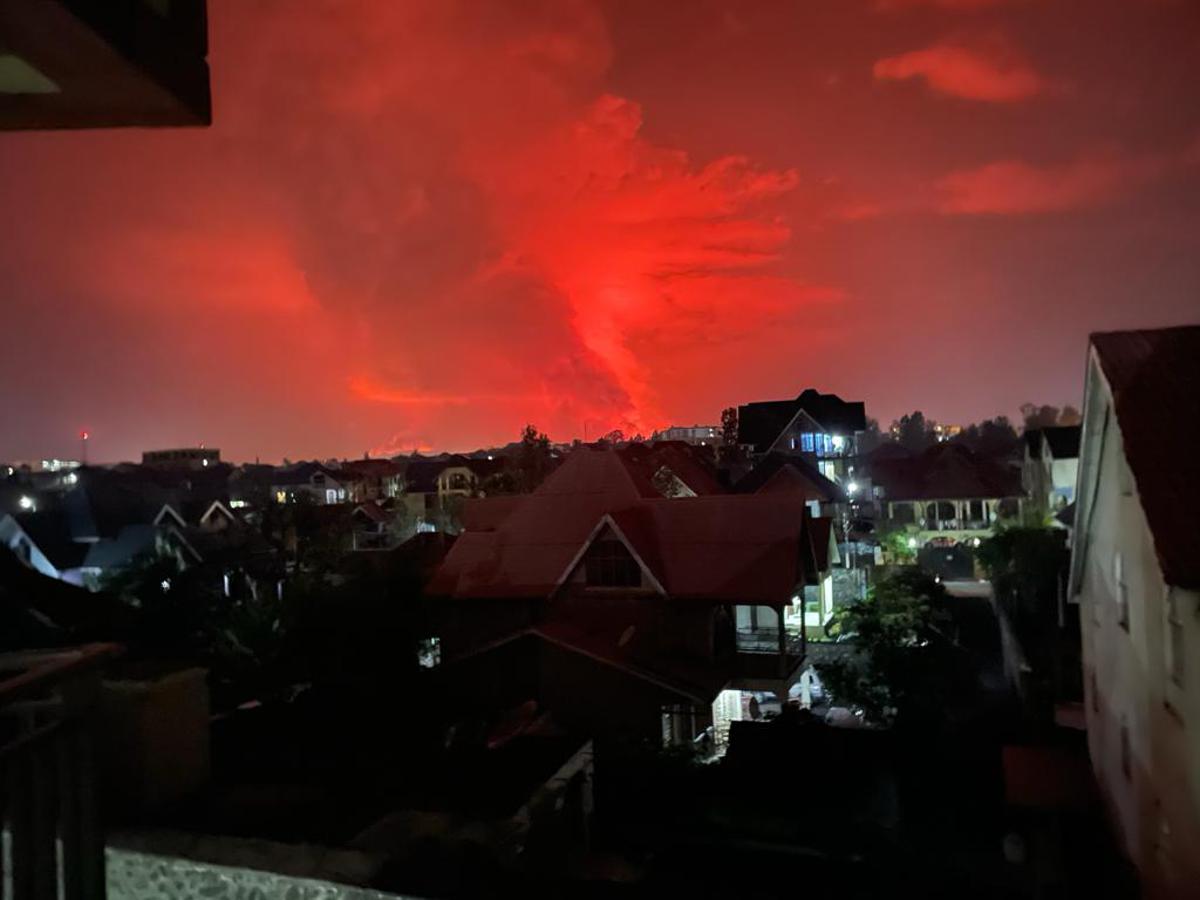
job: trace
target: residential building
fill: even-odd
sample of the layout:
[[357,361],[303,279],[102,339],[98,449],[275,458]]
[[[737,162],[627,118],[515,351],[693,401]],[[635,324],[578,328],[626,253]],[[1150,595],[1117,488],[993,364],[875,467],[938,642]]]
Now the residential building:
[[1200,325],[1156,330],[1093,334],[1089,346],[1069,589],[1070,599],[1079,603],[1088,740],[1094,770],[1125,851],[1141,873],[1144,897],[1194,898],[1200,881],[1200,531],[1196,517],[1200,504],[1200,468],[1192,457],[1200,439]]
[[809,508],[810,515],[814,517],[839,515],[848,498],[842,487],[822,474],[815,464],[802,455],[773,451],[755,461],[752,469],[735,483],[733,489],[737,493],[750,494],[795,493],[802,495]]
[[140,555],[155,550],[158,532],[153,522],[152,501],[138,502],[137,498],[122,498],[132,503],[116,503],[111,496],[97,496],[85,486],[80,486],[39,508],[0,517],[0,542],[13,551],[24,564],[47,576],[79,586],[95,589],[101,576],[127,564]]
[[142,464],[149,467],[196,470],[218,465],[220,461],[220,453],[218,449],[201,447],[144,451],[142,455]]
[[407,460],[405,468],[405,489],[409,502],[408,509],[418,517],[418,530],[456,533],[460,527],[460,519],[464,502],[471,497],[479,496],[487,478],[502,471],[506,462],[501,459],[468,457],[455,454],[433,458],[413,457]]
[[1077,478],[1081,431],[1081,425],[1050,427],[1025,431],[1024,439],[1023,483],[1027,493],[1033,501],[1050,512],[1058,512],[1073,502]]
[[656,440],[671,441],[678,441],[690,444],[704,446],[712,446],[720,443],[722,439],[722,430],[720,425],[694,425],[692,426],[670,426],[655,436]]
[[819,584],[813,541],[828,541],[829,530],[811,529],[802,495],[665,495],[644,477],[642,463],[619,449],[584,445],[574,451],[533,494],[468,501],[464,529],[429,586],[444,616],[441,651],[445,666],[458,666],[474,690],[523,669],[540,702],[558,718],[595,734],[613,733],[685,744],[707,735],[726,703],[715,705],[724,690],[766,691],[785,696],[799,674],[805,650],[805,622],[798,609],[807,583]]
[[276,468],[269,476],[271,496],[279,503],[295,502],[302,494],[316,504],[325,505],[343,503],[350,501],[350,494],[342,474],[338,471],[318,462],[305,462],[293,466]]
[[942,545],[965,543],[973,544],[989,535],[995,522],[1003,517],[1017,517],[1020,513],[1023,497],[1020,472],[1000,462],[980,456],[959,442],[935,443],[918,455],[890,442],[869,455],[863,463],[872,483],[872,497],[877,509],[880,529],[905,528],[911,532],[910,546],[917,548],[932,542]]
[[738,407],[738,442],[756,457],[772,452],[811,454],[818,462],[818,468],[825,477],[841,482],[849,480],[854,468],[852,458],[857,455],[859,438],[867,427],[864,403],[860,401],[846,402],[835,394],[823,394],[813,389],[806,389],[793,400],[755,402]]
[[359,503],[370,501],[379,501],[397,497],[405,491],[405,466],[400,462],[387,459],[365,459],[343,462],[338,470],[342,480],[347,486],[350,500]]

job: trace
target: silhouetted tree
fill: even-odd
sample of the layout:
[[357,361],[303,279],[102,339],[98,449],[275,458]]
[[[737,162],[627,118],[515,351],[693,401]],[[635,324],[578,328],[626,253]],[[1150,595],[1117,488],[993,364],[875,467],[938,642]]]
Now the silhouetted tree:
[[721,414],[721,425],[722,435],[718,455],[718,462],[723,465],[729,465],[743,461],[744,455],[739,443],[738,428],[738,407],[732,406],[724,409]]
[[538,431],[534,425],[528,423],[522,432],[519,446],[516,457],[516,469],[515,478],[517,490],[523,493],[531,492],[539,486],[549,472],[551,463],[551,450],[550,441],[547,435]]
[[922,723],[941,719],[952,691],[963,679],[957,650],[946,628],[952,622],[946,592],[940,584],[916,567],[907,567],[877,583],[867,598],[844,607],[837,613],[831,630],[853,637],[856,654],[817,666],[822,679],[837,703],[860,708],[871,721],[888,723],[901,720]]
[[603,443],[614,445],[622,444],[626,442],[626,436],[622,429],[614,429],[604,435],[600,440]]
[[861,454],[868,454],[879,447],[884,442],[885,438],[880,430],[878,421],[873,418],[868,418],[866,423],[867,427],[859,437],[858,446],[858,452]]
[[922,412],[918,410],[904,416],[892,423],[892,429],[897,441],[906,448],[914,452],[921,452],[936,442],[936,424],[931,420],[927,420]]
[[979,454],[992,457],[1002,457],[1012,455],[1020,449],[1020,439],[1016,430],[1006,416],[999,416],[965,428],[954,440],[963,444]]

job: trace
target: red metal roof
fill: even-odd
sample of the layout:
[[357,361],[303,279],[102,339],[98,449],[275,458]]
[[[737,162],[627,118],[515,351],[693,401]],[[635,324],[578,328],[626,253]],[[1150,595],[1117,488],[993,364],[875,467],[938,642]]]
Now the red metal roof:
[[888,458],[871,458],[868,466],[875,485],[884,487],[884,500],[923,500],[990,499],[1017,497],[1023,494],[1019,471],[977,454],[958,442],[938,443],[916,456]]
[[1200,589],[1200,532],[1194,519],[1200,499],[1200,466],[1193,459],[1200,442],[1200,325],[1153,330],[1098,333],[1091,336],[1102,371],[1110,386],[1125,453],[1154,542],[1166,583],[1189,589]]
[[617,450],[585,446],[570,453],[564,463],[533,493],[523,498],[492,530],[466,531],[444,561],[431,586],[431,593],[459,597],[548,597],[607,514],[671,597],[733,602],[786,603],[804,576],[800,544],[805,517],[802,496],[749,496],[727,495],[671,499],[645,496]]

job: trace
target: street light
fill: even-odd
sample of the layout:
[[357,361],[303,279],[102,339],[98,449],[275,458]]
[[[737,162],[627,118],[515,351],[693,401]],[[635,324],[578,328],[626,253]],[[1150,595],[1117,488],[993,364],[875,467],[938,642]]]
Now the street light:
[[24,495],[19,498],[18,504],[21,510],[33,510],[35,507],[35,503],[32,497]]
[[907,540],[907,545],[909,549],[916,549],[918,543],[916,537],[909,537]]
[[853,494],[857,492],[859,487],[857,483],[852,481],[847,484],[847,489],[850,494]]

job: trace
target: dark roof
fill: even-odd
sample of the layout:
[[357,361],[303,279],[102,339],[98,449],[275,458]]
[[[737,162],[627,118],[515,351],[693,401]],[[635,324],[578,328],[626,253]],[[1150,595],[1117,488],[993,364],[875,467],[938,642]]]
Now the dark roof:
[[23,565],[12,552],[0,546],[0,649],[11,650],[60,645],[110,638],[120,613],[119,604],[109,595],[86,590],[43,575]]
[[436,459],[421,458],[412,460],[406,467],[407,491],[414,493],[431,493],[437,490],[436,480],[445,469],[455,467],[464,467],[470,470],[478,479],[482,480],[502,470],[505,464],[503,459],[472,458],[456,454]]
[[785,491],[804,492],[806,500],[818,500],[826,502],[843,502],[845,498],[844,492],[836,483],[826,477],[810,462],[800,455],[791,455],[780,452],[771,452],[755,463],[753,468],[734,485],[735,492],[743,494],[766,493]]
[[766,452],[802,409],[829,433],[852,434],[866,429],[865,403],[858,401],[845,401],[835,394],[823,394],[811,388],[804,390],[795,400],[755,402],[738,407],[738,443],[753,445],[756,452]]
[[959,442],[952,441],[934,445],[916,456],[891,458],[869,457],[868,466],[873,482],[884,489],[884,500],[994,499],[1022,496],[1021,472],[994,460],[978,455]]
[[358,505],[354,509],[352,515],[360,516],[375,524],[385,524],[391,522],[393,518],[392,514],[383,509],[379,504],[372,501],[369,501]]
[[1195,511],[1200,501],[1200,467],[1186,457],[1200,445],[1200,325],[1153,330],[1100,333],[1090,336],[1101,368],[1112,390],[1114,407],[1123,441],[1124,452],[1133,475],[1166,583],[1190,589],[1200,588],[1200,531],[1195,524]]
[[459,597],[548,597],[607,515],[667,593],[673,597],[768,603],[786,601],[805,574],[799,549],[804,519],[804,499],[798,495],[773,497],[725,495],[671,499],[645,496],[615,449],[583,447],[570,453],[562,466],[488,531],[464,531],[438,572],[431,593]]
[[1042,430],[1044,439],[1053,457],[1060,460],[1078,458],[1080,449],[1082,425],[1049,427]]
[[311,483],[311,478],[316,474],[322,474],[335,482],[340,483],[341,474],[337,471],[317,462],[303,462],[290,467],[282,467],[276,468],[270,478],[270,484],[280,486],[306,484]]
[[662,496],[654,484],[654,477],[661,470],[665,468],[698,496],[725,493],[718,480],[710,457],[705,459],[702,450],[680,441],[659,441],[648,444],[632,443],[618,449],[618,453],[642,495],[646,497]]
[[60,507],[17,514],[13,517],[29,539],[58,571],[81,567],[92,544],[74,541],[69,518],[64,509]]
[[343,463],[340,471],[347,473],[355,477],[366,478],[380,478],[404,475],[405,465],[389,459],[378,459],[364,458],[364,459],[348,461]]

